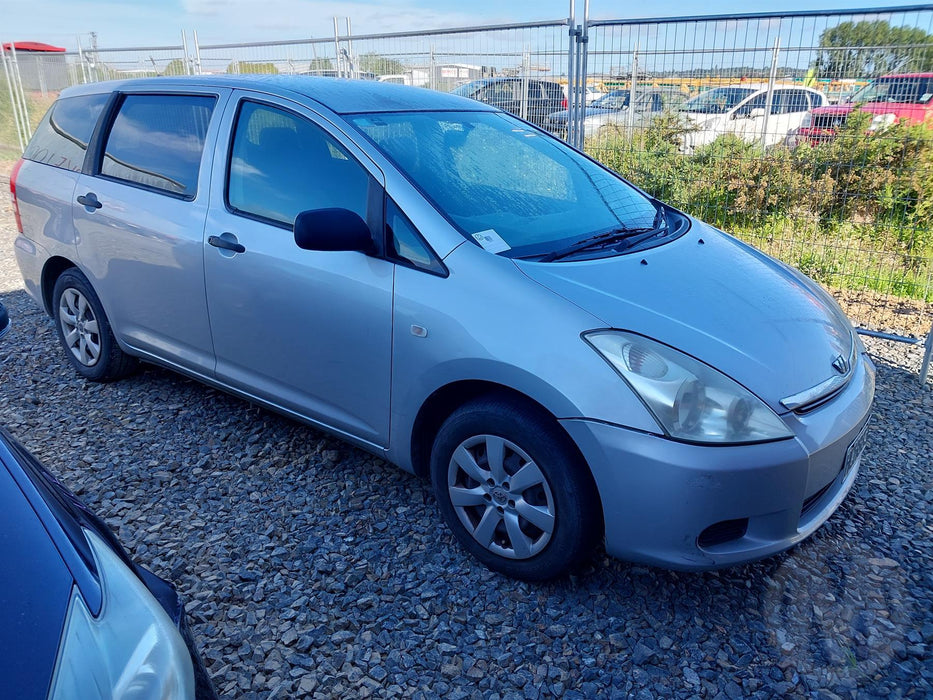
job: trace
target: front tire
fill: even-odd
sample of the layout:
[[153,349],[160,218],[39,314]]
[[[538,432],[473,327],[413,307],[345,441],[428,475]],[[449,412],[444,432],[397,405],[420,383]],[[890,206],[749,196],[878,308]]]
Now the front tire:
[[441,514],[462,546],[489,568],[520,580],[539,581],[562,576],[584,561],[601,538],[601,516],[597,493],[586,465],[554,419],[542,409],[505,397],[476,400],[455,411],[442,425],[436,437],[431,456],[432,481]]
[[60,342],[71,365],[82,377],[95,382],[106,382],[116,380],[133,372],[137,366],[137,360],[123,352],[117,343],[108,320],[99,299],[85,276],[74,267],[62,273],[56,282],[53,292],[53,312]]

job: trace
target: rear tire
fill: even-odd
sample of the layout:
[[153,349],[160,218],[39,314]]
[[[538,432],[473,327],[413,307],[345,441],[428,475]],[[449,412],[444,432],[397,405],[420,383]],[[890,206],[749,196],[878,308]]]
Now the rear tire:
[[545,410],[505,397],[495,397],[476,400],[458,409],[443,423],[435,439],[431,456],[432,483],[442,516],[463,547],[490,569],[518,579],[538,582],[564,575],[584,561],[601,539],[601,512],[596,489],[585,463],[555,420]]
[[138,360],[124,353],[117,343],[108,320],[98,297],[86,277],[75,267],[63,272],[56,281],[53,292],[53,313],[60,342],[70,363],[79,374],[90,381],[105,382],[116,380],[132,373],[138,366]]

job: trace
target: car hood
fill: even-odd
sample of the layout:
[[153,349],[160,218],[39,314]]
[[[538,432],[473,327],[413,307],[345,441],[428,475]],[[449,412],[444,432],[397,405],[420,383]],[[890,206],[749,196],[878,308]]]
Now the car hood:
[[[584,118],[587,118],[601,115],[621,113],[628,110],[618,110],[594,107],[587,107],[584,111]],[[547,120],[553,122],[567,122],[569,113],[568,109],[548,115]]]
[[679,239],[650,250],[597,260],[545,263],[515,261],[521,270],[528,276],[601,320],[607,327],[641,333],[690,354],[730,376],[764,400],[775,412],[785,412],[781,399],[813,387],[837,374],[832,364],[840,354],[849,359],[855,339],[851,326],[833,299],[810,279],[747,245],[696,220],[691,230]]
[[7,463],[11,457],[0,445],[0,562],[0,645],[4,652],[4,666],[16,672],[3,675],[4,698],[44,697],[52,676],[74,580],[51,538],[10,472]]

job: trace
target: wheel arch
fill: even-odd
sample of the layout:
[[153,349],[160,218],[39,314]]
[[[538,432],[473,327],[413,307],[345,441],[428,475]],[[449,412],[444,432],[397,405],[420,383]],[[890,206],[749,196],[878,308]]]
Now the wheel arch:
[[437,433],[444,421],[457,409],[467,403],[483,397],[505,398],[516,403],[524,405],[545,416],[553,425],[557,434],[577,456],[579,465],[591,482],[594,493],[598,493],[593,475],[582,453],[576,443],[560,423],[554,413],[541,403],[525,393],[508,386],[491,381],[470,379],[450,382],[432,392],[422,404],[413,422],[410,444],[410,456],[412,468],[415,474],[423,478],[430,478],[430,453]]
[[53,309],[54,306],[52,297],[56,282],[63,272],[71,268],[77,268],[76,264],[67,258],[60,256],[52,256],[44,264],[41,276],[41,294],[46,313],[51,316],[54,316]]

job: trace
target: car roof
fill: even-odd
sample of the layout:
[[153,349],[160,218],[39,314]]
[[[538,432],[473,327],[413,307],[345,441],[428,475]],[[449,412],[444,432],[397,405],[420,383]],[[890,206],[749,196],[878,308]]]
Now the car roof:
[[182,87],[227,88],[252,90],[290,98],[301,97],[310,99],[340,114],[409,111],[496,111],[495,108],[471,99],[427,89],[384,82],[311,76],[281,75],[213,75],[203,76],[162,77],[99,82],[70,88],[62,92],[62,97],[126,90],[152,89],[165,90]]
[[906,73],[890,74],[882,76],[880,79],[898,78],[933,78],[933,72],[922,72],[918,73]]
[[[719,86],[711,89],[725,88],[723,89],[736,89],[767,90],[769,85],[767,82],[745,82]],[[785,82],[774,82],[774,88],[786,89],[790,88],[806,90],[814,92],[819,92],[815,88],[808,86]]]

